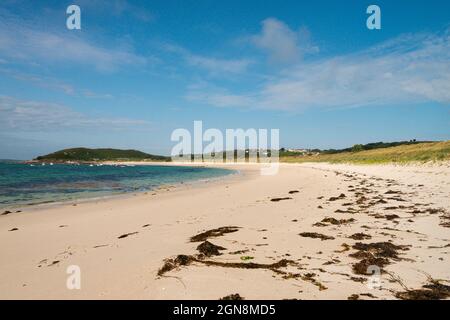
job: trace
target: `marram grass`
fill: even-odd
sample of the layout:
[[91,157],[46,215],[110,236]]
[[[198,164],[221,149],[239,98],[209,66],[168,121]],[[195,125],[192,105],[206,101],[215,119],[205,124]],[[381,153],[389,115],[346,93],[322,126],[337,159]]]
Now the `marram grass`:
[[411,145],[407,145],[354,152],[346,152],[334,154],[324,154],[301,156],[289,156],[281,157],[280,161],[283,162],[299,163],[304,162],[319,162],[342,163],[376,164],[387,163],[431,162],[436,161],[450,161],[450,140],[448,141],[420,143]]

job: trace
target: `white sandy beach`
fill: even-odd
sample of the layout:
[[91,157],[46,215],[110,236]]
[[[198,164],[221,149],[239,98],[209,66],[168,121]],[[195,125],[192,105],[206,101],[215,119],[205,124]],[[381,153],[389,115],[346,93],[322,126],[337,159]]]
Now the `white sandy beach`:
[[[25,209],[21,212],[0,216],[0,299],[216,299],[237,293],[246,299],[345,299],[356,294],[361,299],[395,299],[395,292],[421,288],[431,279],[450,280],[450,167],[446,164],[439,166],[369,166],[314,164],[281,164],[279,174],[261,177],[257,164],[225,166],[240,170],[243,174],[218,181],[200,183],[100,201],[64,204],[59,206]],[[389,257],[381,277],[381,287],[369,288],[374,278],[356,273],[351,267],[363,259],[348,256],[359,251],[351,246],[357,243],[369,243],[390,242],[398,247],[398,257]],[[205,231],[226,226],[238,226],[238,231],[207,239],[213,244],[226,248],[221,255],[201,258],[186,265],[179,266],[159,276],[158,271],[168,259],[174,259],[177,255],[198,256],[197,246],[202,242],[191,242],[189,238]],[[70,290],[66,288],[67,268],[70,264],[81,267],[81,290]],[[325,240],[298,235],[305,232],[319,234],[330,238]],[[348,237],[361,232],[366,239],[356,240]],[[244,263],[253,263],[259,267],[253,269],[241,268]],[[266,267],[285,259],[286,266]],[[275,198],[291,198],[278,201],[270,201]]]

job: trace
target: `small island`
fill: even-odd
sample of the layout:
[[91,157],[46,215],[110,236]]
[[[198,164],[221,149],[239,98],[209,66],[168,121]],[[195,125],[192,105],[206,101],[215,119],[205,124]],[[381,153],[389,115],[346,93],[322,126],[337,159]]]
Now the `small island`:
[[171,157],[149,154],[135,150],[125,150],[108,148],[92,149],[79,147],[81,148],[71,148],[58,151],[45,155],[36,157],[33,161],[36,162],[53,162],[60,163],[81,162],[85,162],[116,161],[152,161],[167,162],[171,161]]

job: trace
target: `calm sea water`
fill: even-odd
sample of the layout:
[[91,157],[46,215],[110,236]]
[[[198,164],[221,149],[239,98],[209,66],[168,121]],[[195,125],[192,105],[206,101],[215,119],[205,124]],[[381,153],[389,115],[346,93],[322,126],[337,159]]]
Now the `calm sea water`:
[[33,165],[7,161],[7,162],[0,161],[0,208],[12,207],[42,203],[55,202],[84,198],[100,197],[129,192],[151,190],[163,185],[207,179],[216,178],[234,173],[232,170],[213,168],[166,166],[113,166],[105,165],[101,166],[56,164],[43,166],[39,164]]

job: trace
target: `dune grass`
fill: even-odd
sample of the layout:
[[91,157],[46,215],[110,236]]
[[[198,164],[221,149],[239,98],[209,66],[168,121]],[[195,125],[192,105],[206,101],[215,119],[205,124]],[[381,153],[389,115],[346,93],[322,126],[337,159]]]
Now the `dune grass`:
[[432,161],[450,161],[450,140],[440,142],[420,143],[411,145],[407,145],[354,152],[346,152],[335,154],[324,154],[301,156],[284,156],[279,159],[283,162],[319,162],[342,163],[355,163],[368,164],[391,163],[427,162]]

